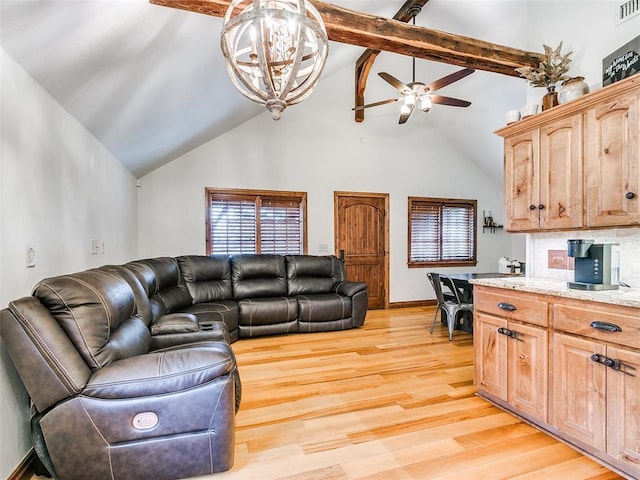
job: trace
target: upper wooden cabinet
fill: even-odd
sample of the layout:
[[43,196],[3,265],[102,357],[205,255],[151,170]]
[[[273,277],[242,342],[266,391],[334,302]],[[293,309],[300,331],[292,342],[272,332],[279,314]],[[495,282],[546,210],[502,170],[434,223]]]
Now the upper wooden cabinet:
[[586,111],[586,134],[585,155],[587,224],[594,227],[607,226],[636,225],[640,223],[639,174],[640,143],[639,141],[640,119],[639,115],[640,93],[636,91],[616,99],[591,108]]
[[496,133],[505,139],[504,147],[505,226],[508,231],[571,230],[583,228],[640,225],[640,166],[640,73],[575,100],[500,129]]
[[582,165],[582,115],[572,115],[509,138],[505,139],[505,192],[506,214],[505,225],[509,231],[528,231],[542,229],[558,229],[579,228],[583,226]]

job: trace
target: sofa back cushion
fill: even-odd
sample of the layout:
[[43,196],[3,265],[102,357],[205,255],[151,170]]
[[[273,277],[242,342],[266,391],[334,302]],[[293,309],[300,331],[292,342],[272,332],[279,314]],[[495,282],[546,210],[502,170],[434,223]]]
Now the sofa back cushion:
[[285,257],[281,255],[253,255],[249,254],[247,255],[237,255],[231,257],[231,268],[233,291],[234,299],[238,300],[248,298],[258,298],[280,296],[287,296],[287,287]]
[[150,347],[150,332],[142,320],[136,316],[136,306],[133,291],[127,282],[114,272],[97,269],[45,279],[35,286],[33,294],[47,308],[78,351],[89,367],[93,370],[101,368],[117,360],[147,353]]
[[194,303],[203,303],[220,300],[229,300],[233,299],[231,276],[231,266],[229,256],[225,255],[215,256],[204,256],[191,255],[187,256],[176,257],[184,281],[187,289]]
[[192,304],[192,299],[185,285],[176,259],[169,257],[158,257],[139,261],[148,265],[154,271],[156,282],[156,292],[151,298],[155,301],[161,301],[165,311],[159,314],[172,313],[178,311]]
[[288,286],[288,296],[321,293],[331,293],[335,284],[345,280],[343,263],[336,256],[287,255],[286,262]]

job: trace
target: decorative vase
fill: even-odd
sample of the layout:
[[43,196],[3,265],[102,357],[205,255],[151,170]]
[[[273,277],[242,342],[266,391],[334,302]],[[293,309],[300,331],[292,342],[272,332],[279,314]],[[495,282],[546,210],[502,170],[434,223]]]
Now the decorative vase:
[[555,91],[555,86],[548,86],[547,89],[547,93],[543,96],[542,101],[542,110],[544,111],[558,105],[558,92]]
[[589,88],[586,82],[584,81],[584,77],[579,76],[577,77],[569,78],[563,82],[558,92],[558,102],[562,104],[575,99],[589,92]]

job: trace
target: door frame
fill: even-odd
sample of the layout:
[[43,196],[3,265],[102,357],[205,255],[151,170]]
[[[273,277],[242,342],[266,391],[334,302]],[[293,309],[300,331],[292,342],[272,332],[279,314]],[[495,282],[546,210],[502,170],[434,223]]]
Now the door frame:
[[384,199],[384,252],[383,256],[384,276],[383,280],[384,296],[384,309],[389,309],[389,218],[389,193],[362,192],[346,191],[334,191],[334,254],[338,257],[340,256],[339,252],[338,221],[338,199],[341,197],[372,197]]

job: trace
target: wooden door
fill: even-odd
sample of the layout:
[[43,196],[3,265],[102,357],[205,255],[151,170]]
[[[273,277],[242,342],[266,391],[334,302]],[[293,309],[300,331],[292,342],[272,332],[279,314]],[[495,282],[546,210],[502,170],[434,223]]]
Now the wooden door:
[[515,337],[508,337],[508,346],[507,365],[508,375],[507,400],[513,406],[539,420],[547,423],[548,379],[548,336],[547,329],[528,325],[509,322],[508,328]]
[[640,403],[640,354],[626,349],[607,347],[607,356],[622,363],[621,372],[607,368],[607,453],[626,464],[636,473],[635,478],[640,478],[640,411],[638,407]]
[[593,354],[605,355],[605,347],[593,341],[554,332],[552,346],[553,358],[551,368],[553,380],[552,385],[552,402],[551,407],[552,425],[568,435],[600,450],[606,449],[606,367],[600,363],[594,362],[591,358]]
[[541,229],[578,228],[583,227],[583,197],[582,142],[582,114],[578,114],[555,121],[541,128],[540,133],[540,156],[539,211]]
[[498,328],[507,328],[507,321],[501,318],[476,312],[474,327],[474,350],[475,354],[474,365],[474,382],[477,387],[505,401],[507,400],[507,336],[498,333]]
[[368,289],[368,309],[380,309],[388,307],[388,214],[388,194],[341,192],[335,192],[334,197],[335,243],[336,255],[344,257],[347,280],[367,283]]
[[539,130],[535,130],[505,139],[504,152],[505,224],[505,228],[510,231],[523,231],[539,229],[539,217],[537,207],[539,203],[538,192],[539,160]]
[[586,116],[585,171],[587,182],[586,190],[587,210],[587,226],[611,226],[634,225],[640,223],[639,188],[640,136],[640,97],[637,92],[588,110]]

